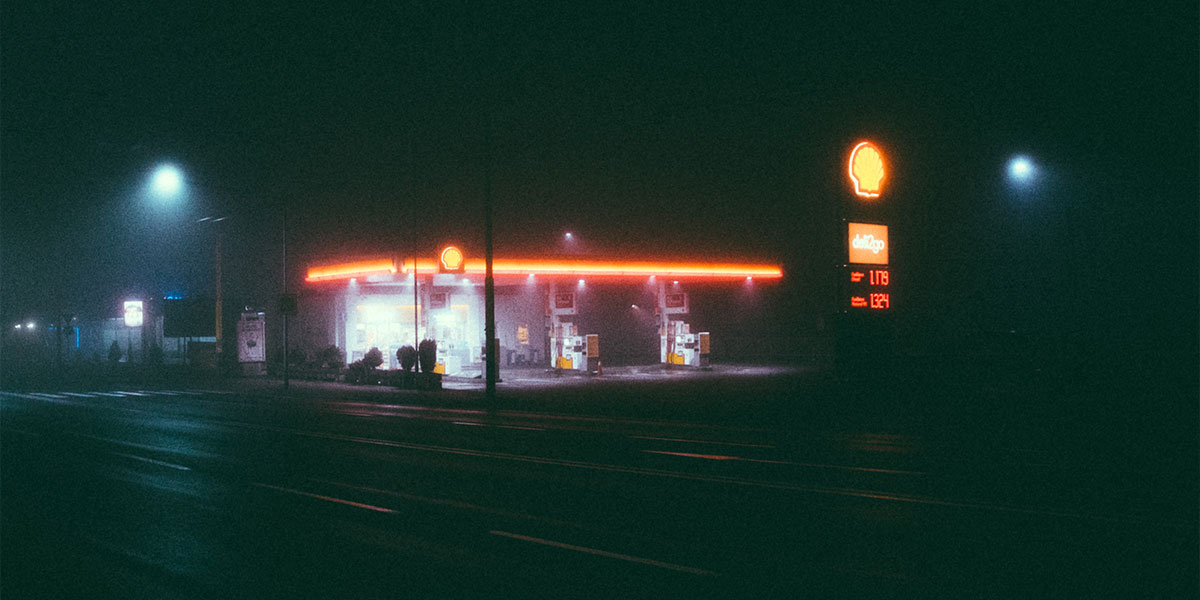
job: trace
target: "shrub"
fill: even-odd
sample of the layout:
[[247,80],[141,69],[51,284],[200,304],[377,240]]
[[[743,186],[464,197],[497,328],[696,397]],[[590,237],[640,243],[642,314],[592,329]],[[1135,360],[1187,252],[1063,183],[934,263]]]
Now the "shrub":
[[372,370],[380,366],[383,362],[383,353],[376,347],[371,347],[366,353],[361,362],[369,369]]
[[367,382],[368,369],[363,363],[362,361],[355,361],[349,365],[346,376],[346,382],[353,384],[361,384]]
[[119,362],[122,355],[122,351],[118,343],[115,339],[110,346],[108,352],[108,358],[109,362],[114,363]]
[[339,367],[345,364],[346,355],[344,351],[334,345],[330,345],[318,352],[315,359],[318,362],[324,367]]
[[410,345],[404,345],[399,348],[396,353],[398,361],[402,370],[406,372],[411,372],[417,363],[417,350]]
[[418,355],[421,372],[428,373],[433,372],[437,362],[437,354],[436,343],[434,340],[426,339],[420,342],[418,348]]

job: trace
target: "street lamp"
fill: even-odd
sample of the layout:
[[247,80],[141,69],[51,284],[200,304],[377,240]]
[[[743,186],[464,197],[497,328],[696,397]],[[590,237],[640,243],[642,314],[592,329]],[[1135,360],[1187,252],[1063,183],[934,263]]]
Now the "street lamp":
[[150,189],[155,196],[166,199],[173,199],[178,197],[183,187],[183,177],[181,172],[176,166],[169,164],[164,164],[156,168],[151,177],[150,184]]
[[1009,181],[1018,186],[1026,186],[1032,183],[1037,177],[1037,167],[1030,158],[1022,155],[1018,155],[1010,159],[1007,166],[1007,172]]
[[[206,216],[197,220],[198,223],[211,223],[216,225],[215,258],[215,309],[214,313],[215,327],[215,346],[214,351],[217,369],[219,373],[221,366],[223,338],[222,325],[222,279],[221,234],[220,222],[227,218],[223,216],[219,217]],[[171,164],[164,164],[156,168],[151,176],[149,187],[153,195],[161,199],[176,199],[182,197],[185,192],[183,173],[177,167]]]

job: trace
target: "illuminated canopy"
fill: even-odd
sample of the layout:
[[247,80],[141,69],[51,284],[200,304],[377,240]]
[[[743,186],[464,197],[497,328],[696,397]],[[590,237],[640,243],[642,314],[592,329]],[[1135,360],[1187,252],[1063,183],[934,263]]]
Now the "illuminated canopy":
[[[780,266],[767,264],[595,260],[567,259],[506,259],[498,258],[493,260],[493,274],[498,275],[635,278],[660,277],[698,279],[717,279],[754,278],[775,279],[783,277]],[[353,277],[394,273],[398,271],[393,260],[351,262],[310,268],[306,280],[312,282],[346,279]],[[469,275],[483,275],[485,271],[484,259],[464,259],[464,272]],[[431,259],[418,259],[414,265],[418,273],[438,272],[438,261]],[[412,259],[406,259],[399,271],[405,273],[413,273],[414,263]]]
[[310,267],[305,281],[311,282],[347,279],[354,277],[362,277],[370,275],[393,274],[397,272],[395,261],[390,259],[384,259],[364,260],[321,266]]

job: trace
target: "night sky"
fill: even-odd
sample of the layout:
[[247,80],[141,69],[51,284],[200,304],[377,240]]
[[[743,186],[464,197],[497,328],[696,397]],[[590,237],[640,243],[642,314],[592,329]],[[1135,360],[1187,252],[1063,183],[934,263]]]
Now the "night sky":
[[[1197,334],[1198,78],[1197,3],[1047,3],[876,5],[720,2],[664,8],[635,3],[533,3],[485,9],[439,2],[353,8],[305,3],[94,3],[11,0],[0,4],[0,150],[1,314],[5,324],[63,309],[90,316],[117,316],[117,301],[128,295],[211,294],[212,227],[194,223],[202,215],[225,215],[227,295],[266,305],[279,289],[283,209],[288,207],[289,275],[296,286],[310,261],[419,247],[427,257],[447,241],[480,256],[485,173],[491,165],[498,256],[530,256],[560,252],[562,232],[573,231],[586,253],[635,257],[743,259],[783,264],[786,278],[773,296],[783,327],[810,327],[832,307],[837,220],[844,210],[891,223],[901,333],[935,340],[953,331],[1011,331],[1139,350],[1167,347],[1194,358]],[[859,138],[876,141],[888,161],[890,187],[878,207],[855,206],[846,195],[845,155]],[[143,192],[150,170],[166,160],[178,165],[188,177],[188,198],[173,204],[154,201]],[[1026,153],[1040,168],[1034,186],[1017,190],[1005,180],[1006,161]]]

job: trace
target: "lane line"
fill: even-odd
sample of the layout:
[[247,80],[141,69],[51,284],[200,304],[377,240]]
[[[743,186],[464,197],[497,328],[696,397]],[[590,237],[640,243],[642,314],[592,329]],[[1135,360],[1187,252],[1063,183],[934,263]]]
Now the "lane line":
[[503,531],[491,530],[491,534],[533,543],[600,556],[682,572],[698,575],[715,576],[719,574],[711,571],[661,561],[575,545]]
[[776,464],[815,468],[822,468],[891,474],[916,475],[927,475],[923,472],[876,468],[796,462],[779,460],[757,459],[734,456],[701,454],[680,452],[648,450],[642,450],[642,452],[655,454],[670,455],[691,458],[697,458],[711,460],[728,460],[769,464]]
[[253,485],[261,487],[322,500],[346,505],[384,513],[394,513],[398,511],[381,507],[328,496],[321,495],[257,482],[253,482]]
[[117,452],[110,452],[113,454],[119,456],[141,461],[157,465],[185,471],[189,471],[192,470],[188,467],[135,455]]
[[777,447],[773,445],[752,444],[704,440],[697,440],[677,438],[656,437],[650,436],[627,436],[631,439],[679,442],[684,443],[706,444],[756,448],[765,448],[772,449]]
[[90,398],[95,398],[96,396],[89,394],[83,393],[67,392],[65,391],[60,393],[73,397]]
[[411,501],[451,507],[497,515],[505,517],[548,523],[555,525],[587,530],[594,529],[581,523],[566,521],[484,506],[456,500],[434,498],[401,492],[351,484],[349,483],[319,479],[311,479],[319,483],[389,496]]
[[820,494],[930,505],[1056,517],[1082,519],[1121,523],[1137,523],[1176,528],[1194,528],[1195,522],[1167,522],[1134,517],[1065,512],[1046,509],[1018,507],[978,502],[942,500],[935,498],[849,488],[833,488],[744,479],[735,477],[696,474],[684,472],[557,459],[420,444],[311,432],[261,425],[245,425],[252,427],[279,431],[305,436],[425,451],[576,468],[591,470],[670,478]]
[[0,427],[0,431],[16,433],[22,434],[27,436],[36,437],[41,437],[41,434],[13,428],[9,427]]

